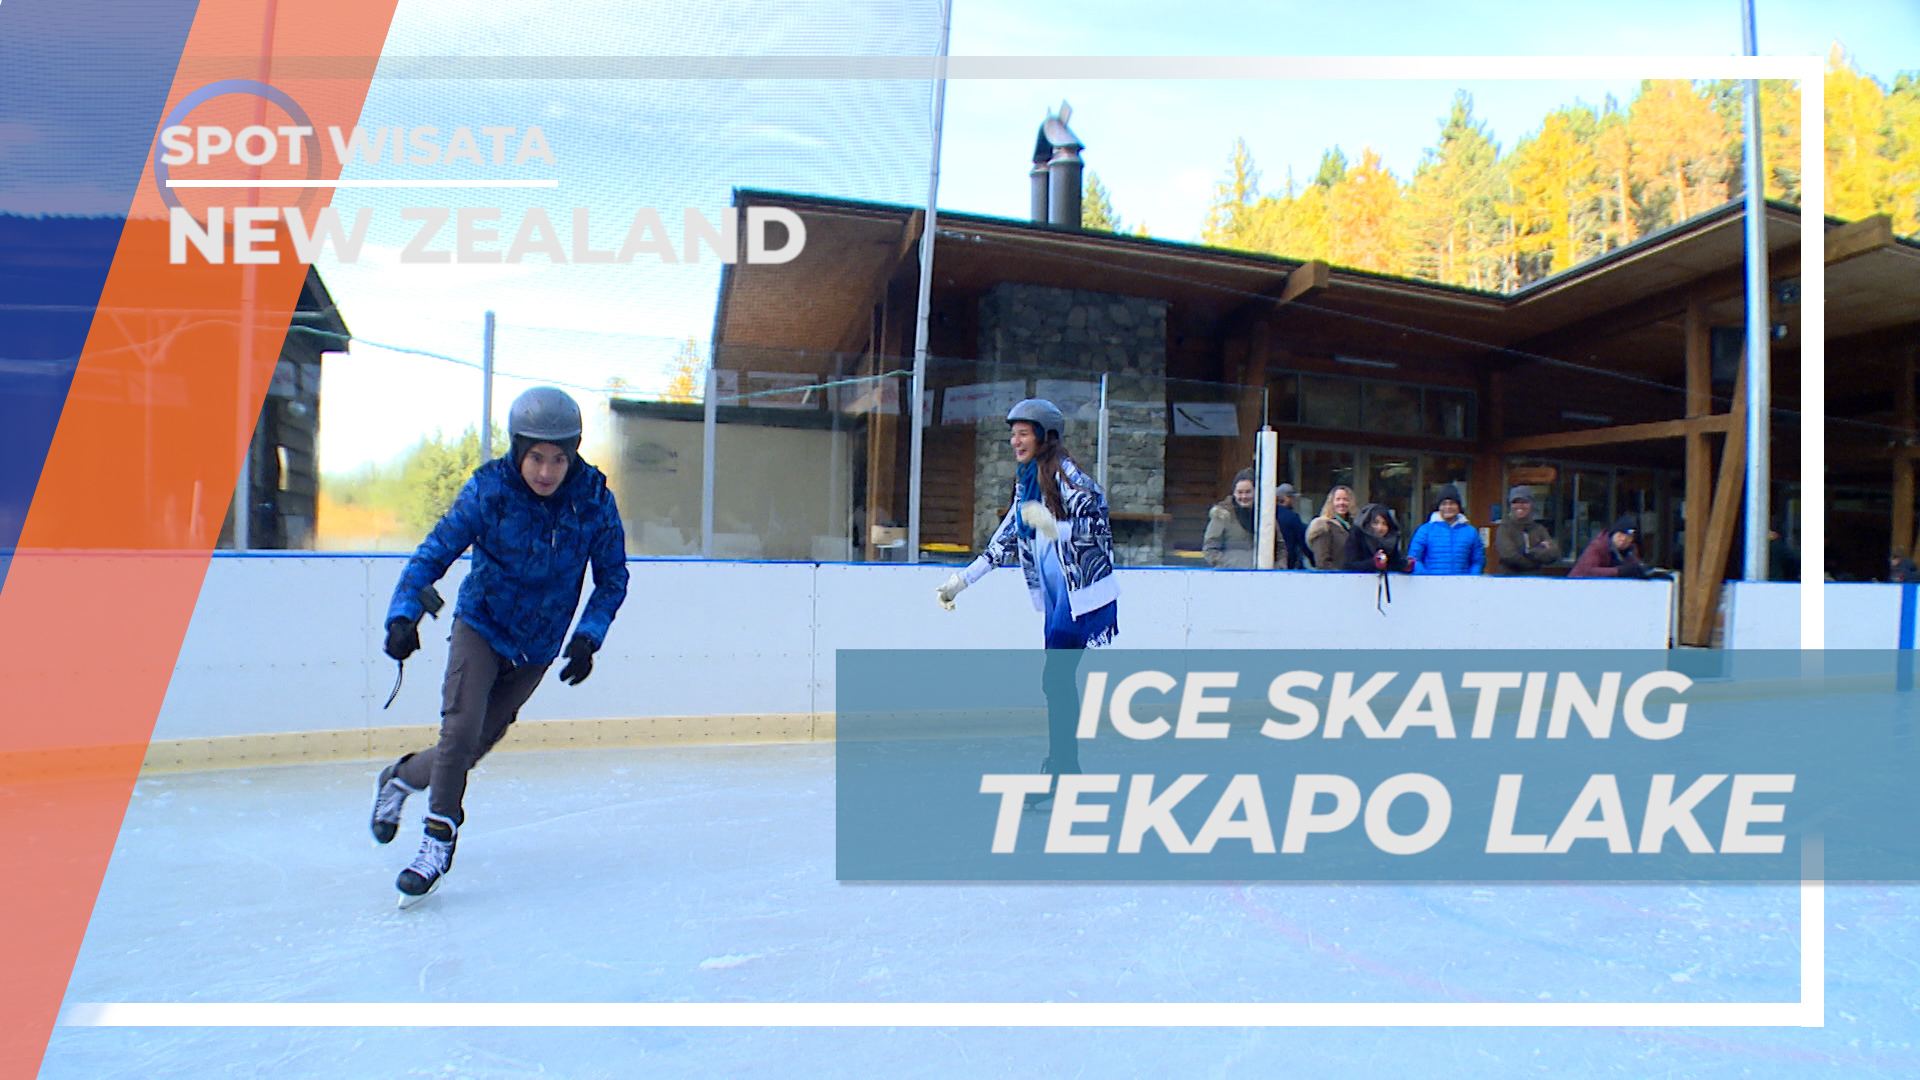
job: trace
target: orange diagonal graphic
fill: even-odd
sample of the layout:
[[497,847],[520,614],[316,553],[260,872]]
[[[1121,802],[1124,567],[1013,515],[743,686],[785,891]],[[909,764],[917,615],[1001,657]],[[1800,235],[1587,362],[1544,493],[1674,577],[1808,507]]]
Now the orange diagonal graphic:
[[[0,1048],[0,1078],[36,1076],[228,503],[307,269],[283,249],[279,265],[207,265],[195,251],[186,265],[170,265],[166,209],[149,166],[122,236],[0,599],[0,683],[7,716],[0,728],[0,865],[7,866],[6,916],[0,923],[0,1013],[8,1018]],[[264,80],[293,97],[317,129],[356,123],[398,0],[202,0],[167,102],[168,111],[197,89],[224,79]],[[195,108],[188,124],[275,127],[297,123],[275,106],[248,95],[226,95]],[[246,206],[251,196],[235,189],[193,189],[180,201],[202,219],[208,206]],[[330,201],[324,190],[264,192],[261,205],[303,202],[310,214]],[[306,176],[303,166],[262,165],[267,178]],[[337,179],[338,167],[328,153],[324,178]],[[180,888],[216,888],[215,883],[180,882]],[[194,175],[222,176],[210,164]]]

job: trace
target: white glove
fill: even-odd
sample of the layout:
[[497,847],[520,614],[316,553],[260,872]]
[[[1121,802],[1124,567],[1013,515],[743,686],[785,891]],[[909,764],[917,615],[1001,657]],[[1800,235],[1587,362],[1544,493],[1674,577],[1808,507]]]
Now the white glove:
[[1042,502],[1031,501],[1021,505],[1021,517],[1025,524],[1049,541],[1054,541],[1059,538],[1058,522]]
[[968,587],[968,582],[957,573],[951,575],[943,584],[936,589],[936,597],[938,602],[944,610],[950,611],[955,609],[954,598]]

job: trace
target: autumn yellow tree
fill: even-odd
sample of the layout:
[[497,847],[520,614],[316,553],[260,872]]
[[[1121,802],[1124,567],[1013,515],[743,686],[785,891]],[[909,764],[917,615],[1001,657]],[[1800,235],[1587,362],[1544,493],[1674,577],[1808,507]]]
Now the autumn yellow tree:
[[[1284,190],[1263,194],[1248,142],[1236,138],[1202,227],[1205,243],[1494,290],[1511,290],[1723,205],[1744,187],[1744,83],[1647,80],[1624,107],[1609,98],[1597,109],[1577,103],[1548,112],[1539,129],[1504,156],[1489,130],[1473,117],[1471,98],[1458,94],[1436,141],[1404,184],[1367,148],[1354,163],[1336,146],[1325,150],[1310,182],[1296,187],[1289,169]],[[1920,234],[1920,77],[1906,75],[1887,86],[1860,72],[1836,45],[1826,68],[1826,212],[1849,220],[1887,212],[1901,235]],[[1765,79],[1760,85],[1762,155],[1767,197],[1795,204],[1803,198],[1799,84]]]
[[1689,218],[1728,200],[1727,177],[1731,146],[1727,119],[1715,110],[1711,93],[1685,80],[1645,80],[1630,107],[1628,120],[1635,177],[1642,185],[1640,233]]
[[1345,266],[1385,273],[1403,273],[1406,268],[1398,226],[1399,183],[1385,167],[1376,151],[1364,147],[1359,162],[1327,189],[1327,216],[1333,243],[1329,257]]
[[1499,204],[1515,224],[1510,248],[1519,258],[1533,256],[1537,272],[1556,273],[1571,267],[1599,245],[1603,186],[1597,178],[1597,160],[1592,136],[1595,120],[1591,110],[1578,106],[1556,110],[1547,116],[1540,131],[1519,143],[1509,161],[1510,197]]
[[667,401],[687,403],[704,401],[705,363],[696,340],[690,337],[681,343],[671,365],[670,375],[662,398]]

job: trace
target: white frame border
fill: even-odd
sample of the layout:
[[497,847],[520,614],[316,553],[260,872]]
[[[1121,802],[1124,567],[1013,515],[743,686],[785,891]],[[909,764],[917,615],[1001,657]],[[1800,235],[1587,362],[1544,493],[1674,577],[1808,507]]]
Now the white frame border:
[[[1673,1002],[1127,1003],[1067,1002],[1020,1003],[792,1002],[654,1003],[220,1003],[206,1002],[82,1003],[62,1009],[61,1026],[94,1027],[1187,1027],[1824,1027],[1824,877],[1821,839],[1804,838],[1800,902],[1801,1000],[1772,1003]],[[1801,84],[1801,496],[1803,506],[1824,507],[1825,242],[1824,59],[1810,56],[1154,57],[959,57],[947,59],[947,77],[973,79],[1533,80],[1554,81],[1601,78],[1790,79]],[[1801,648],[1824,648],[1824,517],[1803,515],[1801,599]]]

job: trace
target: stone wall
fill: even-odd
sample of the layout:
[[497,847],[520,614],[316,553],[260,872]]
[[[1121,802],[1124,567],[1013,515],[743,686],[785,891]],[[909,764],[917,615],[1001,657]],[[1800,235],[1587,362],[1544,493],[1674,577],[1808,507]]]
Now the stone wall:
[[[1166,430],[1166,303],[1159,300],[1002,282],[982,296],[979,306],[979,383],[1022,383],[1019,396],[1051,396],[1069,416],[1064,439],[1088,474],[1096,472],[1098,442],[1098,385],[1101,374],[1109,375],[1109,503],[1114,514],[1116,561],[1122,565],[1159,564],[1164,540],[1151,521],[1130,521],[1121,514],[1163,514]],[[975,546],[983,545],[1006,511],[1015,473],[1003,418],[991,416],[976,423]]]

